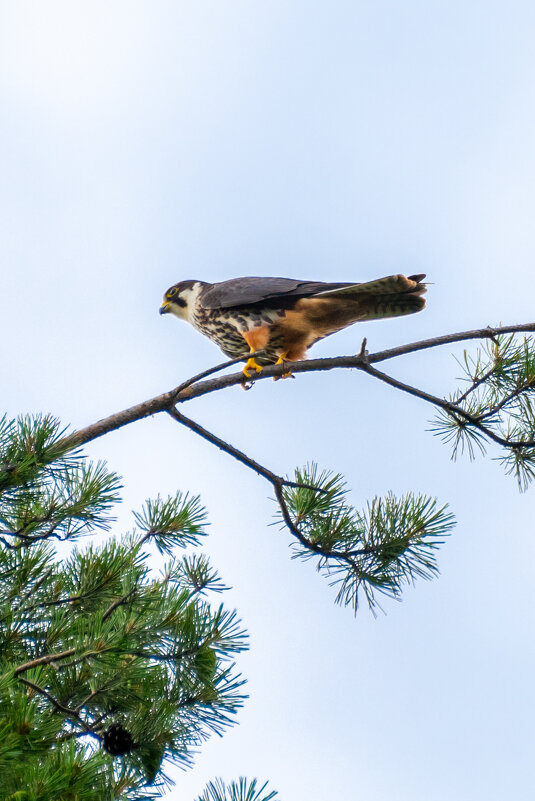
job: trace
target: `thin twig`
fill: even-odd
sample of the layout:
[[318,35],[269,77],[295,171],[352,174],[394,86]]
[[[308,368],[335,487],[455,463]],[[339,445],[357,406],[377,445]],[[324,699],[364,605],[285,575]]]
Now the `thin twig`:
[[99,655],[102,652],[98,651],[88,651],[80,657],[69,662],[63,662],[57,666],[57,671],[60,672],[63,670],[73,667],[82,663],[89,659]]
[[79,704],[77,706],[74,711],[78,716],[80,712],[95,696],[104,691],[111,682],[110,681],[93,691]]
[[76,731],[72,731],[64,734],[56,738],[55,743],[62,743],[72,739],[87,736],[92,736],[100,739],[98,734],[92,730]]
[[[7,549],[12,550],[18,550],[20,547],[20,543],[14,545],[7,541],[4,537],[0,536],[0,541]],[[10,535],[11,535],[11,532],[4,532],[6,533]]]
[[68,532],[62,535],[54,533],[59,524],[59,522],[52,526],[44,533],[37,535],[30,535],[21,533],[22,530],[13,532],[5,531],[4,534],[18,538],[23,544],[32,544],[40,541],[49,539],[53,537],[59,541],[66,541],[71,536]]
[[534,386],[531,382],[525,385],[516,389],[503,398],[500,402],[477,417],[478,420],[481,421],[490,417],[491,417],[505,408],[509,403],[517,398],[524,393],[534,389]]
[[76,711],[64,706],[53,696],[46,690],[33,682],[23,677],[19,677],[19,681],[23,683],[42,695],[49,700],[56,709],[61,712],[68,715],[70,717],[78,718],[79,717]]
[[319,492],[324,492],[324,490],[314,486],[291,481],[279,476],[254,460],[246,454],[203,427],[195,421],[187,417],[174,408],[166,410],[171,417],[197,434],[230,455],[237,460],[268,480],[273,484],[278,483],[283,486],[308,489]]
[[19,677],[19,681],[23,683],[46,698],[58,711],[77,721],[85,730],[88,733],[94,734],[91,728],[83,719],[77,711],[63,705],[45,689],[31,681],[23,677]]
[[498,367],[494,366],[487,371],[487,372],[476,379],[473,379],[472,384],[460,397],[456,398],[455,403],[457,404],[461,403],[467,399],[469,395],[477,389],[480,385],[484,383],[493,375],[497,368]]
[[314,552],[320,556],[327,557],[339,560],[344,561],[350,564],[356,574],[360,574],[359,569],[349,552],[333,550],[327,550],[318,543],[313,542],[306,537],[292,519],[291,514],[284,498],[283,486],[279,484],[274,484],[275,495],[285,524],[290,531],[301,543],[306,549]]
[[479,418],[474,416],[452,402],[437,397],[417,388],[402,382],[374,368],[370,365],[360,368],[365,372],[394,387],[423,400],[442,409],[452,416],[457,416],[463,419],[469,424],[481,431],[490,439],[498,444],[510,448],[524,448],[535,447],[535,440],[518,441],[506,439],[498,435],[491,429],[479,422]]
[[252,353],[237,357],[205,370],[180,384],[174,391],[177,396],[184,390],[203,379],[223,370],[238,363],[246,361],[250,358],[255,358],[265,352],[264,350],[259,350]]
[[18,614],[25,614],[37,608],[53,606],[59,606],[63,604],[72,603],[81,600],[85,597],[87,597],[87,593],[80,595],[72,596],[48,601],[44,601],[22,608],[20,607],[16,610]]
[[103,622],[107,620],[115,610],[115,609],[124,604],[135,594],[137,587],[134,587],[126,594],[112,603],[109,607],[104,614],[102,618]]
[[100,715],[91,722],[91,727],[89,727],[85,730],[80,732],[74,731],[64,734],[57,738],[55,742],[64,742],[74,738],[86,736],[92,736],[99,740],[102,738],[99,732],[100,724],[114,712],[108,711]]

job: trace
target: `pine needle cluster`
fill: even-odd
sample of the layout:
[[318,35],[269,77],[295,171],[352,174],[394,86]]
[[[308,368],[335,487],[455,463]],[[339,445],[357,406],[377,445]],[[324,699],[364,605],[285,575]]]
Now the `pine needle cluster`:
[[267,782],[259,786],[256,778],[250,781],[242,777],[236,782],[232,782],[227,786],[220,778],[214,781],[209,783],[202,794],[196,801],[273,801],[278,798],[278,792],[267,790]]
[[535,477],[535,337],[523,337],[520,341],[515,334],[497,336],[484,342],[474,356],[464,351],[463,359],[458,362],[463,372],[462,380],[469,386],[457,391],[449,397],[453,408],[440,410],[431,429],[453,447],[452,458],[456,458],[460,453],[467,452],[472,460],[478,451],[484,454],[489,440],[501,446],[504,452],[498,459],[504,466],[507,474],[514,475],[521,490],[525,490]]
[[348,489],[342,476],[328,471],[320,471],[315,463],[295,471],[295,482],[302,486],[284,488],[283,493],[285,507],[278,516],[284,524],[289,525],[297,540],[294,556],[306,560],[315,559],[317,568],[337,590],[336,602],[357,610],[362,592],[373,612],[380,608],[377,597],[382,594],[399,600],[404,587],[419,578],[429,579],[438,573],[436,551],[455,524],[453,515],[447,511],[447,506],[440,507],[435,499],[411,493],[397,499],[391,492],[384,498],[377,497],[367,504],[364,510],[357,510],[348,501]]

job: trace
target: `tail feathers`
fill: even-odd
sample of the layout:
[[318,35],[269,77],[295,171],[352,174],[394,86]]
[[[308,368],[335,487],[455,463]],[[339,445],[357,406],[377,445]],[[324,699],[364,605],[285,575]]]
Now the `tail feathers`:
[[408,277],[398,274],[359,284],[347,285],[341,288],[315,293],[314,297],[343,296],[360,297],[363,301],[365,296],[393,296],[404,295],[406,302],[410,297],[414,300],[419,299],[421,304],[418,308],[423,308],[425,301],[418,297],[426,292],[426,286],[422,282],[426,275],[422,274],[414,275]]
[[395,275],[360,284],[350,285],[317,293],[310,300],[323,298],[337,300],[336,309],[336,318],[338,322],[343,320],[345,325],[358,321],[391,318],[415,313],[425,308],[425,298],[426,286],[422,281],[426,275],[420,274],[407,277],[403,275]]
[[364,320],[382,319],[412,314],[421,311],[426,305],[425,299],[418,294],[408,292],[389,295],[375,295],[362,298],[361,315],[359,319]]

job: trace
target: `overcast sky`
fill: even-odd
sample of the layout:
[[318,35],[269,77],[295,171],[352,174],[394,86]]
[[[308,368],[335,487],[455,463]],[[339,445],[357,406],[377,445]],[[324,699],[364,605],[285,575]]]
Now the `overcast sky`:
[[[354,353],[365,335],[372,350],[487,324],[529,322],[534,318],[535,83],[535,6],[531,1],[227,0],[180,2],[29,2],[0,2],[0,197],[2,282],[0,298],[2,406],[9,415],[48,410],[76,428],[171,388],[221,359],[218,349],[185,324],[157,313],[164,289],[182,279],[216,281],[241,275],[277,275],[328,281],[362,281],[397,272],[427,272],[430,284],[427,311],[411,318],[357,325],[315,347],[314,356]],[[345,474],[357,506],[378,495],[419,490],[450,504],[459,524],[439,555],[441,577],[407,590],[402,603],[385,602],[386,614],[374,619],[363,605],[357,617],[333,604],[334,593],[309,565],[290,561],[289,535],[271,526],[274,510],[269,485],[167,418],[148,419],[92,443],[88,452],[125,476],[118,531],[131,527],[131,512],[147,497],[182,489],[201,494],[213,523],[206,549],[232,589],[225,602],[236,607],[251,636],[251,652],[238,660],[251,696],[234,729],[206,743],[190,772],[172,771],[177,784],[167,798],[193,801],[212,776],[266,778],[284,801],[496,801],[533,799],[533,628],[533,489],[523,496],[492,458],[451,462],[449,450],[429,433],[430,408],[358,372],[343,371],[222,392],[189,403],[183,411],[280,474],[311,460]],[[458,347],[410,356],[390,366],[395,376],[444,395],[456,388]]]

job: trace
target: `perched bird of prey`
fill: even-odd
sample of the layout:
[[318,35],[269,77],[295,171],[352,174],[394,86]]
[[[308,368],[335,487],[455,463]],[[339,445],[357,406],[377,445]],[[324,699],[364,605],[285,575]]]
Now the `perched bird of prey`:
[[262,366],[306,359],[307,349],[320,340],[356,322],[393,317],[415,313],[424,308],[425,274],[411,276],[395,275],[364,283],[324,283],[272,277],[243,277],[212,284],[196,280],[182,281],[169,288],[165,294],[159,313],[171,313],[187,321],[219,346],[228,357],[235,358],[263,350],[262,354],[248,360],[242,372],[249,379],[251,370],[262,371]]

